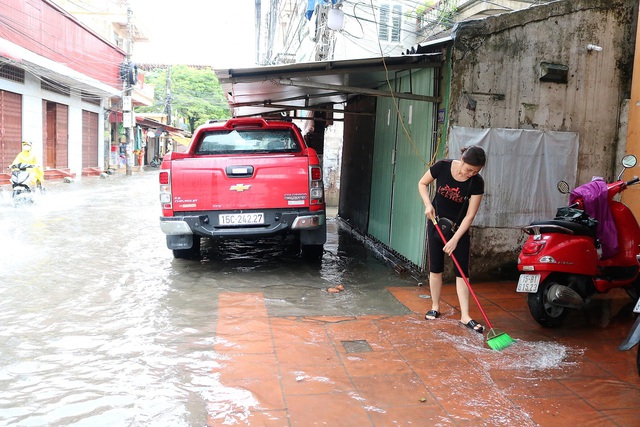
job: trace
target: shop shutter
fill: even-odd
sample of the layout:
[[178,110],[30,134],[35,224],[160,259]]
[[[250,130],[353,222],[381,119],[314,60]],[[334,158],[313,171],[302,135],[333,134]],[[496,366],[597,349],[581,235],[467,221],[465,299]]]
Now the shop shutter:
[[56,104],[55,123],[56,123],[55,134],[55,168],[64,169],[68,168],[68,106],[63,104]]
[[84,110],[83,109],[82,130],[83,134],[82,153],[82,168],[98,167],[98,114]]
[[0,166],[3,171],[12,163],[16,156],[21,150],[22,126],[22,95],[11,92],[0,90]]

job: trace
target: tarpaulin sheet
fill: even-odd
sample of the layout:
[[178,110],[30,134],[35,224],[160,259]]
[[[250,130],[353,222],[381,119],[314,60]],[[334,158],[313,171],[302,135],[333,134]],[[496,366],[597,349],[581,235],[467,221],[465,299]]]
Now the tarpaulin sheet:
[[572,132],[545,132],[534,130],[493,128],[485,129],[459,127],[453,126],[449,140],[449,158],[460,159],[460,149],[464,146],[479,144],[487,153],[487,163],[480,173],[485,181],[485,193],[473,226],[485,227],[514,228],[529,225],[533,220],[548,219],[555,217],[557,208],[568,204],[569,196],[561,193],[557,190],[557,183],[561,180],[566,181],[571,188],[575,187],[577,176],[577,167],[579,140],[579,134]]
[[315,11],[316,5],[321,4],[327,5],[330,4],[336,4],[341,2],[341,0],[308,0],[307,3],[307,8],[305,14],[305,16],[309,21],[313,15],[314,11]]

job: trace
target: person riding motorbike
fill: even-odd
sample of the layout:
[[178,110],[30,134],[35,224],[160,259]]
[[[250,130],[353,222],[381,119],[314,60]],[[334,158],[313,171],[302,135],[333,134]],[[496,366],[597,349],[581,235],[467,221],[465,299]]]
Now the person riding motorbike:
[[44,173],[42,169],[39,165],[35,154],[31,151],[32,147],[32,143],[29,141],[22,141],[22,151],[18,154],[13,162],[12,161],[11,167],[20,163],[34,165],[30,172],[31,176],[31,181],[33,185],[42,191],[42,185],[44,182]]

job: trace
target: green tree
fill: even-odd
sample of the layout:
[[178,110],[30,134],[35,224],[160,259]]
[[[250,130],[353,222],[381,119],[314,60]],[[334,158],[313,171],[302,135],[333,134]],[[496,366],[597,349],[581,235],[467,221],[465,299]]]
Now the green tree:
[[[211,119],[227,119],[232,115],[221,87],[215,74],[211,67],[192,67],[184,65],[177,65],[169,67],[151,69],[145,72],[145,83],[155,86],[154,103],[151,107],[138,107],[136,111],[141,112],[163,113],[167,111],[167,106],[170,105],[172,117],[183,117],[188,125],[190,133],[194,131],[196,127]],[[175,118],[173,123],[169,123],[175,126]],[[170,87],[170,92],[166,89]]]

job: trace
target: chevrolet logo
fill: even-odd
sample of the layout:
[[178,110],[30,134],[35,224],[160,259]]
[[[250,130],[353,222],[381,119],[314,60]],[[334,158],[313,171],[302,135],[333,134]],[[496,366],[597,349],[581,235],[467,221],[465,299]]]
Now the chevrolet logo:
[[230,187],[229,190],[232,191],[242,192],[251,188],[251,185],[237,184]]

